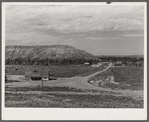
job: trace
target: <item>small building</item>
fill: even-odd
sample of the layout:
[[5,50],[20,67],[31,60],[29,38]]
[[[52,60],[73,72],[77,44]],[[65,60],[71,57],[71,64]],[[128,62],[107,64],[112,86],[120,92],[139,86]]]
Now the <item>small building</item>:
[[41,71],[35,70],[33,71],[29,70],[25,72],[25,79],[27,80],[31,80],[29,79],[34,80],[48,80],[49,78],[48,71],[43,71],[45,70]]
[[85,66],[89,66],[91,64],[89,62],[85,62],[84,64]]
[[46,77],[42,77],[43,82],[44,81],[48,81],[50,79]]

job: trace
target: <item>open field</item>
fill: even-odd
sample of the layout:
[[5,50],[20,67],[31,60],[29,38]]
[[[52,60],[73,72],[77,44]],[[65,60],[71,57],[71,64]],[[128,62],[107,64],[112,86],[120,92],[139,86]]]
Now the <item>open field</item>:
[[9,73],[11,75],[25,75],[25,71],[28,70],[34,71],[36,69],[37,71],[41,71],[43,70],[47,71],[50,70],[50,73],[53,75],[51,76],[58,77],[72,77],[77,75],[80,76],[86,76],[95,72],[102,70],[104,68],[95,67],[80,65],[58,65],[60,66],[56,65],[45,66],[37,65],[7,65],[5,66],[6,68],[6,73]]
[[[117,88],[123,89],[138,90],[143,90],[144,82],[144,78],[143,80],[144,75],[143,71],[143,67],[131,67],[127,66],[125,67],[119,67],[111,68],[105,72],[103,72],[90,78],[89,81],[93,80],[95,81],[102,80],[100,79],[105,80],[108,76],[112,76],[114,77],[114,81],[121,84],[118,85],[110,84],[111,83],[107,84],[108,89],[109,88],[114,88],[112,89]],[[125,84],[129,85],[127,86],[123,85]]]
[[10,92],[5,93],[5,106],[8,107],[51,107],[56,108],[54,107],[61,108],[143,108],[143,100],[137,100],[130,97],[125,97],[119,94],[115,94],[111,92],[95,91],[84,91],[72,88],[65,87],[53,88],[47,88],[49,87],[42,89],[42,92],[40,88],[22,88],[22,90],[19,88],[14,88],[6,89]]
[[[17,81],[17,79],[21,81],[19,82],[14,82],[10,83],[10,82],[6,83],[5,88],[5,106],[8,107],[48,107],[71,108],[69,107],[76,108],[143,108],[143,89],[139,88],[139,85],[143,87],[143,79],[140,81],[143,76],[143,68],[139,67],[121,67],[111,68],[112,64],[108,64],[110,65],[103,70],[100,68],[95,68],[95,70],[89,70],[84,73],[86,75],[79,75],[79,74],[74,77],[68,78],[59,78],[56,80],[48,81],[44,81],[44,87],[41,87],[41,81],[28,81],[21,79],[22,75],[10,76],[11,77],[15,77]],[[118,82],[122,84],[125,83],[130,84],[130,88],[126,89],[113,89],[113,86],[111,85],[106,88],[98,87],[91,84],[86,81],[91,80],[98,80],[104,77],[105,78],[112,75],[115,79],[115,82]],[[93,68],[89,66],[87,67],[85,66],[81,66],[85,68]],[[66,68],[70,67],[72,70],[73,68],[69,66],[68,67],[64,67]],[[57,72],[59,72],[58,69]]]

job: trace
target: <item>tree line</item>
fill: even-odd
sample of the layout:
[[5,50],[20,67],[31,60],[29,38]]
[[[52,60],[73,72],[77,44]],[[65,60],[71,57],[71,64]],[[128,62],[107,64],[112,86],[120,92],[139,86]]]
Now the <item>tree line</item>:
[[49,58],[44,59],[34,58],[36,59],[24,58],[19,58],[13,59],[9,58],[5,60],[5,64],[8,65],[46,65],[44,66],[51,65],[62,65],[77,64],[84,64],[85,62],[89,62],[91,64],[98,63],[99,61],[99,59],[90,59],[78,58],[64,59],[66,58],[62,59],[47,59]]
[[105,57],[99,57],[102,61],[109,62],[115,62],[120,61],[124,63],[131,62],[135,63],[136,62],[140,61],[144,61],[144,58],[142,57],[139,58],[135,57],[116,57],[112,56],[109,56]]
[[123,64],[128,65],[132,65],[137,63],[138,62],[143,62],[144,60],[144,58],[140,58],[126,57],[100,57],[96,59],[92,59],[78,58],[69,58],[65,59],[67,58],[52,59],[48,58],[42,59],[36,58],[32,59],[28,58],[19,58],[21,57],[14,59],[10,58],[6,59],[5,62],[6,65],[46,65],[44,66],[51,65],[62,65],[77,64],[85,64],[83,63],[87,62],[91,64],[95,64],[99,62],[110,62],[115,63],[113,62],[121,61]]

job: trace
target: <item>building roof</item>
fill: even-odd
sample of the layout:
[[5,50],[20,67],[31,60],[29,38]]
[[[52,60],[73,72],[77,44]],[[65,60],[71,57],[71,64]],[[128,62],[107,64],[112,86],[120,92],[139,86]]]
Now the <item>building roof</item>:
[[35,71],[29,70],[25,72],[25,76],[32,77],[48,77],[48,71],[43,71],[45,70],[41,71]]

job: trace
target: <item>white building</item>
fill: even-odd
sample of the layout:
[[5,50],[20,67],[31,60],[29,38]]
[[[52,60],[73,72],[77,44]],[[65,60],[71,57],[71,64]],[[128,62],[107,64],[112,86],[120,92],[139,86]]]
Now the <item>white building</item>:
[[89,66],[91,64],[89,62],[85,62],[84,64],[85,66]]

